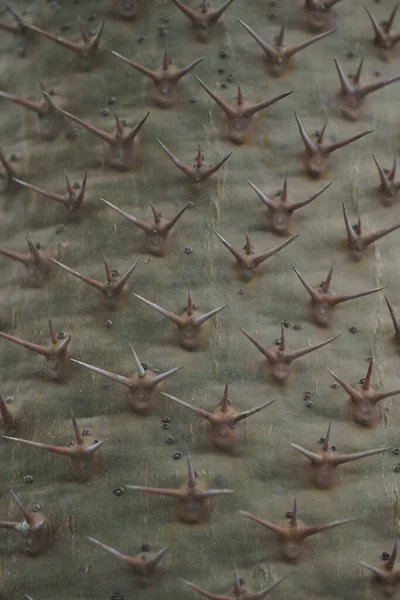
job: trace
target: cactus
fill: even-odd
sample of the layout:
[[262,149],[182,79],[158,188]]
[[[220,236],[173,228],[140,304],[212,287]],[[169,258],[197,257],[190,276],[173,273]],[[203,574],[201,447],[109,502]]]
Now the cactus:
[[365,5],[347,0],[89,0],[3,0],[0,4],[0,510],[0,599],[81,600],[236,598],[376,600],[400,594],[399,571],[396,561],[399,532],[399,421],[400,281],[398,275],[399,179],[396,167],[399,148],[398,85],[399,24],[396,1]]

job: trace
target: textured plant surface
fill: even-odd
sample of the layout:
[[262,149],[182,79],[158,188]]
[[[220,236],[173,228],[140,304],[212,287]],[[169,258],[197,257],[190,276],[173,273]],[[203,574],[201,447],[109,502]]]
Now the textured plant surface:
[[[0,96],[0,247],[27,256],[26,237],[68,268],[104,283],[104,260],[122,276],[139,260],[115,305],[104,301],[101,293],[56,265],[29,281],[26,264],[0,253],[0,332],[48,347],[48,316],[56,332],[72,335],[66,356],[128,378],[140,375],[131,344],[142,362],[161,373],[184,366],[156,387],[150,412],[138,415],[127,402],[127,387],[71,361],[63,383],[50,378],[45,357],[0,337],[1,392],[5,435],[60,446],[72,439],[71,412],[81,430],[103,443],[96,453],[102,465],[87,482],[76,481],[66,457],[0,438],[0,519],[20,522],[21,515],[7,487],[51,521],[51,547],[34,558],[24,554],[25,540],[14,532],[0,528],[0,599],[19,600],[28,595],[34,600],[180,599],[201,597],[181,579],[218,595],[232,588],[234,563],[248,590],[266,589],[290,573],[268,596],[274,599],[357,600],[384,598],[384,587],[372,584],[372,574],[358,562],[380,567],[382,551],[393,552],[400,516],[398,456],[390,450],[339,466],[339,484],[328,491],[315,488],[309,478],[309,461],[289,443],[317,453],[332,421],[331,443],[341,455],[399,446],[400,399],[397,395],[380,402],[382,414],[375,427],[363,427],[350,421],[348,393],[331,377],[327,368],[355,389],[368,370],[368,357],[375,359],[371,386],[379,392],[400,388],[398,343],[385,296],[400,319],[399,231],[372,243],[357,262],[349,251],[342,204],[352,225],[361,217],[365,234],[400,222],[396,184],[383,186],[373,156],[388,174],[398,149],[400,83],[395,82],[366,97],[356,122],[342,118],[335,57],[346,75],[355,74],[363,56],[363,86],[400,75],[395,45],[389,62],[383,62],[368,15],[361,3],[344,0],[332,7],[334,33],[296,54],[279,78],[270,75],[266,54],[236,18],[240,19],[271,44],[287,16],[286,37],[292,46],[311,38],[301,1],[234,0],[204,41],[172,0],[147,0],[138,20],[123,20],[112,13],[112,0],[15,0],[13,7],[35,26],[82,45],[78,16],[92,35],[104,24],[95,66],[80,62],[79,54],[39,34],[27,35],[26,53],[21,57],[18,36],[0,28],[0,91],[46,104],[41,84],[57,107],[113,135],[117,131],[114,110],[126,135],[151,111],[140,132],[140,146],[132,171],[115,170],[105,161],[108,143],[66,117],[54,140],[39,135],[37,114]],[[267,230],[268,209],[246,179],[277,204],[286,177],[289,202],[302,202],[333,181],[320,197],[292,215],[288,235],[300,235],[283,250],[257,268],[249,281],[240,276],[236,262],[212,230],[216,230],[242,255],[247,230],[256,256],[283,243],[284,237]],[[176,519],[176,499],[130,490],[128,485],[176,489],[188,480],[187,454],[205,488],[236,491],[210,499],[210,517],[193,525]],[[239,146],[227,140],[223,112],[195,79],[195,75],[228,103],[237,96],[237,81],[250,105],[293,91],[289,96],[256,114],[253,138]],[[275,525],[289,519],[295,498],[306,526],[358,519],[310,538],[295,564],[285,562],[276,534],[244,517],[241,509]],[[212,414],[222,399],[227,381],[232,408],[242,413],[277,398],[276,402],[237,424],[238,448],[225,451],[211,442],[210,423],[160,391]],[[171,63],[181,69],[203,56],[203,60],[177,84],[177,102],[167,109],[153,104],[147,77],[114,56],[109,49],[154,71],[159,69],[166,47]],[[187,308],[189,288],[196,316],[228,305],[206,323],[210,337],[202,349],[189,351],[179,345],[176,325],[135,297],[133,293],[180,316]],[[305,150],[293,111],[311,137],[329,120],[323,143],[332,144],[373,129],[370,135],[332,153],[326,173],[317,180],[307,177],[301,157]],[[310,317],[310,297],[292,267],[313,287],[324,281],[334,260],[332,292],[346,295],[387,286],[385,290],[334,306],[329,328],[319,328]],[[267,360],[241,332],[240,327],[268,349],[279,336],[284,321],[287,350],[298,350],[342,334],[323,348],[297,358],[284,382],[273,378]],[[101,198],[147,224],[154,220],[151,204],[169,220],[190,204],[169,233],[164,257],[142,250],[148,235],[107,205]],[[199,144],[206,168],[233,154],[213,176],[196,184],[171,160],[156,138],[185,165],[195,165]],[[170,547],[152,573],[144,575],[92,542],[89,537],[132,558],[147,550],[148,572],[157,553]],[[378,23],[390,17],[394,0],[366,3]],[[76,211],[69,185],[80,184],[88,171],[84,201]],[[58,201],[13,181],[12,177],[58,195]],[[2,21],[15,25],[12,15],[0,4]],[[398,17],[390,31],[400,30]]]

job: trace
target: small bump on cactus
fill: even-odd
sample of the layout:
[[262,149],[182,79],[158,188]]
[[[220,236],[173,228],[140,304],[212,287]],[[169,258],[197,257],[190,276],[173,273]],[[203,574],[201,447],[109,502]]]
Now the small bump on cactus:
[[246,516],[277,534],[279,538],[281,549],[281,553],[284,558],[289,561],[295,561],[300,557],[304,547],[304,543],[307,538],[320,533],[354,521],[357,518],[351,518],[335,521],[325,524],[310,526],[305,526],[297,517],[297,502],[295,498],[293,507],[290,518],[277,525],[273,523],[260,518],[246,511],[240,510],[240,513]]
[[319,448],[317,452],[310,451],[294,443],[290,443],[291,447],[308,458],[310,462],[307,466],[307,472],[313,485],[318,488],[324,490],[329,490],[337,485],[339,476],[337,467],[346,463],[392,450],[392,447],[387,447],[364,451],[346,454],[337,452],[330,448],[331,422],[329,424],[327,434],[323,442],[322,448]]
[[71,339],[71,335],[60,332],[57,335],[53,328],[51,319],[49,317],[50,340],[50,344],[46,346],[41,345],[26,341],[2,332],[0,332],[0,336],[5,339],[39,354],[45,358],[45,365],[46,373],[50,379],[61,382],[67,379],[69,371],[69,354],[68,349]]
[[244,253],[237,251],[232,245],[213,229],[213,231],[224,245],[236,259],[235,267],[236,267],[240,278],[248,281],[253,278],[255,274],[260,274],[260,265],[272,256],[276,254],[296,239],[299,234],[291,236],[289,239],[277,246],[259,255],[255,256],[251,242],[247,230],[245,233],[246,239],[246,243],[244,247]]
[[143,66],[131,60],[112,50],[112,54],[133,68],[139,71],[151,79],[147,88],[148,99],[156,105],[163,108],[167,108],[171,107],[179,102],[180,96],[179,83],[183,77],[195,68],[203,59],[203,57],[197,59],[183,68],[179,68],[173,64],[170,64],[167,50],[164,54],[162,65],[158,70],[153,70]]
[[199,145],[198,152],[195,158],[195,164],[192,166],[187,165],[180,161],[157,137],[156,140],[177,167],[184,172],[192,183],[197,183],[204,182],[222,167],[232,154],[232,151],[215,165],[206,167],[204,164],[204,158]]
[[387,62],[389,62],[392,56],[391,50],[392,51],[400,40],[400,33],[395,33],[391,31],[399,5],[400,4],[396,3],[387,21],[383,21],[379,23],[368,9],[366,6],[365,9],[370,19],[375,35],[372,43],[378,48],[380,57]]
[[375,130],[370,130],[341,141],[328,144],[323,143],[324,135],[327,123],[325,123],[321,131],[316,135],[314,140],[307,134],[296,112],[294,112],[300,134],[306,150],[302,154],[302,160],[305,171],[311,178],[320,178],[325,172],[328,166],[331,153],[373,132]]
[[[149,111],[145,116],[128,134],[125,134],[124,127],[118,116],[114,113],[116,124],[116,133],[110,134],[79,118],[72,114],[61,109],[55,109],[61,114],[77,123],[107,143],[108,147],[105,156],[106,163],[113,168],[122,171],[134,170],[137,166],[140,143],[139,136],[139,132],[150,114]],[[45,94],[46,98],[49,95]]]
[[228,591],[226,594],[213,594],[186,580],[182,579],[181,580],[184,584],[192,588],[203,596],[212,600],[239,600],[243,599],[250,600],[260,600],[265,597],[274,589],[287,578],[291,574],[288,574],[276,580],[272,585],[257,592],[253,592],[249,591],[242,580],[240,579],[235,564],[234,567],[234,584]]
[[146,299],[134,293],[132,294],[140,300],[173,322],[178,327],[178,341],[181,347],[187,350],[194,350],[203,347],[206,343],[208,339],[209,333],[208,321],[215,315],[227,307],[227,305],[223,305],[212,310],[204,314],[200,313],[192,302],[190,289],[189,289],[187,306],[183,314],[177,315]]
[[101,197],[102,201],[115,211],[119,213],[129,221],[144,231],[145,235],[143,245],[143,250],[157,256],[164,256],[170,248],[171,236],[171,230],[186,210],[190,206],[190,202],[186,204],[172,219],[168,219],[158,212],[152,202],[149,201],[153,217],[153,221],[147,222],[137,218],[123,211],[113,204]]
[[293,267],[294,271],[309,294],[311,298],[310,304],[311,312],[311,318],[315,323],[321,327],[327,327],[331,326],[333,315],[333,311],[336,305],[351,300],[372,294],[382,290],[387,286],[371,289],[366,291],[349,294],[337,294],[332,292],[330,288],[335,262],[333,262],[326,279],[322,284],[314,288],[308,283],[295,267]]
[[226,384],[222,400],[212,412],[207,411],[185,402],[169,394],[162,393],[162,395],[179,404],[191,410],[208,421],[209,425],[210,439],[215,446],[223,450],[230,450],[236,448],[239,442],[239,437],[237,427],[240,422],[277,401],[276,398],[252,409],[241,412],[230,406],[230,401],[228,395],[228,382]]
[[140,414],[147,414],[154,408],[156,397],[156,386],[184,367],[178,366],[163,373],[159,373],[150,368],[144,369],[133,347],[131,347],[137,372],[130,377],[123,376],[71,358],[71,362],[78,364],[90,370],[124,385],[127,389],[127,393],[126,397],[128,405],[136,412]]
[[370,245],[383,237],[396,230],[400,227],[400,223],[395,224],[381,229],[375,232],[366,235],[362,233],[361,224],[361,220],[359,217],[356,225],[351,225],[344,202],[343,205],[343,213],[347,237],[347,246],[352,256],[356,260],[361,260]]
[[226,101],[214,92],[201,80],[195,75],[196,79],[202,87],[223,111],[226,117],[226,135],[229,140],[237,144],[243,144],[250,141],[254,132],[255,125],[254,120],[255,115],[260,111],[271,106],[281,100],[292,94],[293,90],[284,93],[274,97],[272,99],[253,104],[248,102],[243,95],[240,85],[238,83],[238,93],[236,99],[232,101]]
[[242,333],[246,336],[267,359],[269,363],[271,374],[277,381],[284,382],[293,370],[293,365],[294,361],[301,357],[319,349],[339,338],[341,334],[335,336],[311,346],[291,351],[286,348],[285,331],[283,323],[281,326],[281,335],[278,346],[274,345],[269,348],[257,341],[255,337],[251,335],[241,328]]
[[332,26],[335,20],[335,15],[331,9],[342,0],[304,0],[304,5],[303,5],[306,24],[311,31],[320,31],[325,30]]
[[133,556],[126,555],[111,547],[106,545],[91,537],[88,537],[89,540],[122,562],[123,562],[131,567],[133,572],[142,575],[148,575],[153,572],[170,547],[163,548],[157,552],[151,551],[150,552],[142,551]]
[[51,445],[8,436],[3,436],[3,438],[9,440],[29,446],[45,450],[71,459],[71,465],[70,469],[73,478],[79,481],[88,481],[99,471],[100,465],[100,456],[98,450],[105,441],[99,440],[90,435],[85,435],[80,431],[74,414],[72,412],[72,422],[76,439],[68,444],[64,447]]
[[40,512],[33,512],[28,506],[23,504],[17,495],[9,488],[10,493],[19,510],[24,518],[23,522],[18,522],[0,521],[0,528],[13,530],[22,534],[27,540],[27,546],[25,549],[26,554],[32,557],[41,554],[47,550],[51,541],[51,527],[47,518]]
[[176,507],[176,513],[177,519],[191,524],[198,523],[207,520],[209,516],[210,506],[210,499],[218,495],[235,494],[234,490],[228,489],[209,489],[204,483],[199,481],[188,456],[187,460],[188,466],[188,476],[184,484],[178,488],[158,488],[130,485],[125,486],[133,490],[154,494],[167,496],[175,498],[177,502]]
[[53,263],[57,265],[69,273],[96,289],[102,294],[102,298],[107,306],[112,310],[117,310],[121,308],[124,295],[125,286],[136,267],[140,259],[137,259],[123,276],[119,277],[115,277],[109,267],[106,257],[104,257],[104,262],[106,274],[106,282],[100,282],[93,278],[81,274],[75,271],[58,261],[53,259]]
[[393,200],[397,195],[400,188],[400,180],[396,179],[397,163],[397,158],[395,154],[392,167],[387,174],[378,162],[378,161],[374,155],[372,155],[378,170],[380,178],[380,191],[382,195],[382,203],[387,206],[393,205]]
[[363,426],[375,426],[381,419],[381,401],[387,398],[400,394],[400,389],[394,390],[387,392],[378,392],[371,387],[371,379],[373,364],[373,360],[371,360],[363,383],[355,387],[353,387],[346,383],[331,371],[326,369],[349,395],[348,402],[349,415],[351,420],[356,423]]
[[237,17],[237,20],[251,35],[264,51],[268,62],[268,66],[270,74],[275,77],[280,77],[291,65],[293,56],[310,45],[337,31],[337,29],[331,29],[331,30],[320,34],[304,42],[291,46],[284,46],[284,39],[287,20],[286,18],[282,25],[279,34],[274,38],[271,44],[259,36],[251,27]]
[[288,235],[292,229],[292,218],[295,211],[308,205],[317,198],[333,184],[330,182],[307,199],[299,202],[288,202],[287,179],[285,178],[282,191],[278,201],[272,200],[253,184],[249,179],[245,178],[247,182],[257,194],[263,203],[268,209],[266,220],[267,224],[271,231],[280,235]]
[[338,94],[340,112],[342,116],[351,121],[356,121],[360,118],[362,110],[364,106],[367,95],[384,87],[400,80],[400,76],[395,76],[385,80],[366,85],[361,85],[360,80],[364,59],[361,59],[360,63],[355,75],[351,78],[346,76],[338,61],[334,59],[340,82],[341,88]]

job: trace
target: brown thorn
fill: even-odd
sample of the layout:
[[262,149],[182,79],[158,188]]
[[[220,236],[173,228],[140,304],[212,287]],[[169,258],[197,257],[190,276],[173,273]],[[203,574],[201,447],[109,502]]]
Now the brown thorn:
[[1,148],[0,149],[0,161],[2,164],[5,170],[6,175],[9,183],[11,183],[14,179],[17,173],[16,171],[10,162],[6,157]]
[[353,83],[355,84],[359,84],[361,76],[361,74],[364,62],[364,58],[361,58],[360,61],[359,66],[357,70],[355,75],[353,77]]
[[363,86],[358,92],[362,97],[364,97],[373,92],[383,88],[384,87],[400,80],[400,75],[392,77],[386,80]]
[[58,340],[56,332],[55,332],[53,327],[51,318],[49,316],[48,320],[50,336],[50,339],[51,341],[54,345],[57,344]]
[[281,335],[278,348],[280,352],[282,352],[286,351],[285,329],[285,327],[283,323],[283,321],[281,324]]
[[173,155],[171,151],[156,137],[156,140],[160,145],[176,166],[180,169],[189,177],[191,177],[193,172],[192,169],[180,161],[177,157]]
[[279,53],[274,46],[267,42],[262,38],[252,29],[248,25],[238,18],[236,16],[236,19],[250,34],[261,47],[264,51],[270,58],[275,59],[279,58]]
[[393,450],[393,447],[386,447],[384,448],[375,449],[371,450],[348,454],[344,454],[336,457],[334,456],[331,460],[334,465],[338,465],[353,461],[358,460],[362,458],[371,456],[388,451]]
[[215,315],[227,307],[227,305],[222,305],[202,315],[193,318],[193,322],[195,326],[199,327],[214,316]]
[[188,291],[188,295],[186,312],[187,316],[190,316],[190,318],[193,314],[193,305],[191,293],[191,289],[189,287]]
[[135,62],[112,50],[109,50],[111,53],[133,68],[139,71],[151,79],[156,83],[160,82],[160,77],[158,72],[147,68]]
[[340,81],[342,90],[345,94],[347,94],[351,95],[353,92],[353,88],[343,71],[343,70],[340,65],[336,58],[334,58],[334,61]]
[[47,444],[42,443],[24,439],[6,436],[3,436],[3,438],[8,440],[17,442],[17,443],[39,449],[42,449],[47,451],[53,453],[71,458],[73,458],[74,454],[72,449],[68,447],[64,447]]
[[216,231],[213,228],[212,231],[216,234],[219,239],[235,258],[239,264],[242,264],[244,259],[240,252],[236,251],[232,245]]
[[188,477],[188,486],[192,488],[195,487],[196,483],[196,477],[190,458],[189,454],[187,457]]
[[65,204],[66,200],[64,196],[54,193],[42,188],[38,187],[14,177],[14,181],[20,185],[37,193],[43,196],[53,200],[57,202]]
[[126,485],[126,488],[144,492],[151,493],[158,495],[164,495],[176,498],[181,499],[184,493],[181,489],[169,488],[157,488],[145,486]]
[[227,115],[230,118],[236,118],[236,111],[228,103],[215,93],[195,75],[194,76],[196,79],[203,88],[209,95],[219,106]]
[[296,444],[290,442],[289,445],[305,456],[314,464],[321,464],[323,460],[320,454],[315,453],[308,450]]
[[307,354],[315,351],[325,346],[339,338],[343,334],[339,334],[332,337],[327,340],[320,342],[308,347],[297,350],[292,350],[294,351],[287,352],[287,356],[288,360],[292,361],[303,356]]
[[151,382],[154,386],[163,381],[183,368],[183,365],[176,367],[164,372],[157,375],[152,378]]
[[368,9],[367,7],[364,7],[370,19],[376,37],[381,43],[385,44],[386,40],[386,35],[385,33],[375,18]]
[[336,296],[333,303],[336,304],[366,296],[375,293],[384,289],[388,286],[382,286],[382,287],[369,290],[362,292],[357,292],[352,294],[346,295],[336,295]]
[[167,318],[175,323],[176,325],[181,326],[182,322],[182,321],[181,317],[171,312],[144,298],[134,293],[133,294],[134,296],[155,310]]
[[349,385],[327,368],[327,370],[331,375],[341,386],[349,395],[351,397],[357,401],[362,401],[363,397],[361,393],[354,388]]
[[114,292],[118,294],[120,293],[126,284],[131,275],[135,269],[139,262],[139,259],[137,259],[128,270],[119,280],[114,286]]
[[225,385],[224,394],[221,403],[221,407],[220,409],[222,413],[226,413],[229,409],[229,396],[228,392],[229,386],[227,381]]
[[177,7],[189,18],[193,21],[191,22],[197,23],[198,21],[199,14],[195,11],[190,8],[182,2],[179,0],[172,0]]
[[[114,136],[98,128],[92,124],[81,119],[72,114],[57,107],[54,109],[59,112],[68,118],[74,121],[86,129],[90,132],[99,137],[111,145],[115,145],[116,141]],[[46,97],[48,96],[44,91],[43,93]]]
[[328,31],[315,36],[308,40],[291,47],[287,48],[284,52],[285,56],[291,57],[300,51],[304,49],[323,38],[337,31],[337,29],[332,29]]
[[331,427],[332,425],[330,420],[329,423],[327,433],[324,439],[323,445],[322,448],[324,452],[328,452],[329,450],[330,441],[331,433]]
[[161,392],[162,395],[179,404],[191,410],[200,416],[201,416],[207,420],[212,422],[214,419],[213,413],[211,413],[200,408],[190,404],[171,395],[163,392]]
[[200,57],[179,70],[175,76],[174,76],[173,80],[177,82],[197,66],[200,62],[204,60],[204,57]]
[[[395,542],[393,550],[388,560],[386,561],[385,566],[388,570],[392,570],[394,567],[397,556],[398,550],[399,537],[397,535]],[[398,5],[395,6],[396,10]]]
[[253,514],[246,511],[240,510],[239,509],[240,514],[244,515],[248,517],[259,524],[260,524],[269,529],[275,533],[279,535],[282,535],[284,531],[282,527],[266,520],[260,518]]
[[247,229],[245,232],[246,243],[245,244],[245,251],[246,255],[251,256],[252,254],[252,247]]
[[18,507],[20,511],[29,525],[32,525],[34,518],[34,516],[32,512],[23,504],[19,498],[13,491],[9,486],[7,486],[9,491],[11,495]]
[[242,110],[242,114],[246,117],[250,117],[261,110],[269,107],[279,101],[285,98],[293,93],[293,89],[289,91],[278,95],[274,97],[270,100],[263,101],[252,106],[250,106]]
[[10,335],[2,332],[0,332],[0,336],[6,339],[30,350],[38,353],[48,358],[49,358],[51,354],[51,350],[44,346],[32,343]]
[[396,317],[393,309],[386,295],[384,297],[392,320],[396,335],[396,337],[400,339],[400,324]]
[[287,17],[285,17],[281,26],[280,31],[278,35],[275,40],[276,47],[277,46],[281,48],[284,46],[284,40],[285,32],[288,20]]
[[346,204],[342,203],[343,211],[343,216],[344,218],[347,235],[349,242],[351,242],[357,244],[358,242],[358,236],[351,224],[346,210],[345,205]]
[[292,515],[290,519],[290,527],[294,529],[296,529],[298,525],[297,520],[297,500],[295,497],[294,502],[294,504],[292,512]]
[[143,126],[145,122],[146,122],[150,114],[149,110],[148,113],[140,120],[136,126],[134,126],[130,133],[127,135],[124,141],[126,142],[134,140]]
[[100,198],[101,200],[111,208],[124,217],[129,221],[140,228],[147,233],[149,233],[152,231],[152,227],[150,226],[145,222],[123,211],[119,208],[110,202],[104,199],[105,198]]
[[72,275],[90,285],[102,293],[104,291],[105,287],[104,283],[98,281],[90,277],[83,275],[72,269],[68,267],[62,263],[54,259],[51,259],[53,263],[54,263]]
[[257,194],[262,201],[271,211],[275,211],[276,209],[275,203],[271,200],[258,188],[248,179],[245,176],[245,179],[247,182]]
[[274,357],[274,354],[268,348],[257,341],[254,337],[247,333],[244,329],[240,328],[242,332],[256,347],[269,361],[273,361]]
[[213,22],[216,22],[217,20],[227,9],[234,1],[235,0],[226,0],[219,9],[215,9],[213,12]]
[[233,152],[231,152],[213,166],[209,167],[207,171],[207,177],[211,176],[213,174],[219,170],[231,156]]
[[331,266],[325,281],[322,287],[322,292],[325,293],[329,293],[331,282],[333,275],[335,263],[335,261],[334,259]]
[[130,379],[121,375],[113,373],[75,359],[70,358],[71,362],[76,363],[86,368],[106,377],[122,384],[129,388],[130,386]]
[[336,142],[325,146],[324,149],[326,152],[330,153],[355,141],[369,134],[374,132],[374,130],[369,130],[367,131],[342,141]]
[[371,244],[392,232],[400,228],[400,223],[398,223],[391,226],[386,227],[379,230],[363,237],[364,243],[367,245]]
[[309,197],[309,198],[303,201],[295,203],[292,204],[292,212],[301,208],[309,204],[316,199],[331,186],[333,182],[329,182],[329,183]]
[[20,253],[9,250],[4,248],[0,248],[0,254],[1,254],[11,259],[16,260],[22,263],[27,266],[30,262],[30,258],[25,254]]
[[395,181],[397,166],[397,158],[396,153],[394,156],[393,165],[391,170],[388,176],[389,181],[393,182]]
[[318,148],[308,135],[305,130],[301,123],[301,122],[296,112],[294,112],[295,117],[297,122],[298,128],[304,144],[309,155],[312,156],[318,153]]
[[320,533],[337,527],[354,521],[358,519],[356,516],[355,518],[351,518],[335,521],[325,524],[318,525],[312,526],[307,527],[302,537],[305,539],[306,538]]
[[295,234],[289,238],[279,245],[253,258],[253,265],[257,266],[272,256],[276,254],[292,242],[299,237],[300,234]]
[[373,359],[371,359],[368,367],[366,376],[363,384],[362,385],[362,389],[365,390],[369,390],[370,386],[372,372],[373,366]]
[[312,299],[317,300],[318,298],[318,293],[303,277],[298,270],[294,267],[293,268],[293,269],[303,285],[310,295]]
[[189,201],[172,219],[168,221],[168,223],[164,225],[163,230],[165,232],[169,232],[172,228],[177,222],[186,210],[191,204]]
[[107,282],[109,283],[113,282],[114,279],[112,275],[105,255],[103,255],[105,269]]
[[84,441],[81,431],[79,429],[74,413],[72,413],[72,422],[76,439],[78,445],[83,445]]
[[37,113],[43,112],[39,102],[35,101],[31,101],[20,97],[15,95],[10,94],[6,92],[0,91],[0,98],[8,99],[11,101]]
[[259,412],[263,409],[278,401],[277,397],[263,404],[243,412],[237,414],[233,416],[232,421],[235,425],[236,424],[245,419]]

